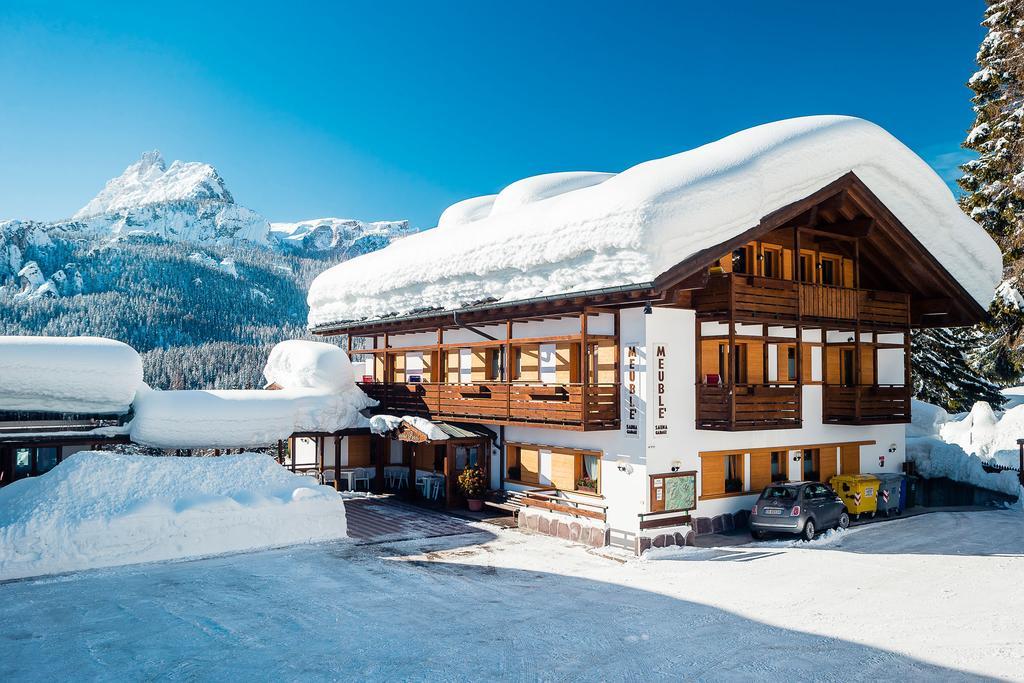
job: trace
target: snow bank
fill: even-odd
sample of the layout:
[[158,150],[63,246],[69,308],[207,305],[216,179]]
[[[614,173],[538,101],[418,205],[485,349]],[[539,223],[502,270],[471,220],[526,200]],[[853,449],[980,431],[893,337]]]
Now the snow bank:
[[[1001,277],[1001,254],[992,239],[960,210],[947,186],[925,162],[881,128],[859,119],[835,115],[786,120],[753,128],[690,151],[639,164],[607,179],[599,174],[575,174],[581,186],[566,190],[546,175],[512,184],[508,210],[495,211],[503,204],[502,194],[458,203],[445,212],[439,226],[327,270],[315,279],[308,294],[310,326],[437,308],[450,309],[485,300],[505,301],[598,288],[648,282],[688,257],[742,233],[771,212],[803,198],[852,170],[983,307],[987,306]],[[430,268],[410,267],[429,262]]]
[[128,411],[143,378],[142,360],[134,349],[118,341],[94,337],[62,337],[0,336],[0,410],[81,413],[122,414]]
[[966,483],[982,488],[1001,492],[1013,496],[1019,496],[1020,486],[1016,472],[1006,471],[995,473],[986,472],[982,466],[982,461],[978,456],[966,453],[960,445],[945,442],[935,437],[919,437],[906,439],[906,457],[915,463],[916,471],[925,478],[934,478],[945,477],[955,481]]
[[1024,437],[1024,405],[1019,405],[1003,412],[994,411],[988,403],[978,401],[967,415],[958,419],[953,418],[939,427],[938,434],[943,441],[958,445],[966,452],[975,454],[987,461],[994,461],[1000,465],[1016,467],[1019,465],[1019,448],[1016,440]]
[[268,358],[263,374],[268,384],[276,384],[285,389],[317,388],[343,391],[352,387],[355,377],[351,362],[344,350],[332,344],[302,340],[288,340],[275,345]]
[[311,478],[291,474],[267,456],[252,454],[206,458],[147,457],[95,452],[78,452],[43,476],[19,480],[0,490],[0,580],[84,569],[198,556],[344,538],[347,532],[343,501],[332,488],[317,485]]
[[376,404],[353,383],[348,390],[342,391],[322,389],[156,391],[147,388],[140,392],[135,403],[135,415],[130,427],[131,441],[158,448],[233,448],[268,446],[297,432],[334,432],[342,429],[368,426],[368,421],[359,411]]
[[941,427],[950,420],[950,416],[943,408],[915,399],[912,403],[911,415],[912,421],[906,428],[906,436],[911,437],[937,436],[940,432]]

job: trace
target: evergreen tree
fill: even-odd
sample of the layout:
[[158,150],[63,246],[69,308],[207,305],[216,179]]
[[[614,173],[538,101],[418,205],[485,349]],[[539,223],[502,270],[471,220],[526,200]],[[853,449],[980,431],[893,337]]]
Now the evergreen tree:
[[976,57],[980,68],[967,83],[974,93],[975,122],[963,146],[978,153],[978,157],[961,166],[964,174],[959,182],[965,192],[960,202],[964,210],[996,240],[1004,254],[1004,281],[990,310],[989,320],[982,326],[984,341],[977,357],[981,371],[1002,384],[1019,383],[1024,366],[1024,318],[1021,279],[1024,274],[1024,0],[990,0],[983,24],[989,30]]
[[942,407],[951,412],[961,412],[969,410],[976,401],[987,401],[997,408],[1004,401],[997,386],[975,372],[968,361],[970,353],[977,347],[981,333],[971,328],[935,328],[915,333],[912,338],[913,378],[915,394],[919,399]]

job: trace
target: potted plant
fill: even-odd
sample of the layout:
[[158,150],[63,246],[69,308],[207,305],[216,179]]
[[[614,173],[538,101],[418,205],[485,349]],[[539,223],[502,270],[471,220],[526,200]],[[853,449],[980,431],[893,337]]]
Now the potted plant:
[[582,475],[576,482],[576,490],[579,492],[597,494],[598,484],[597,480],[586,475]]
[[483,504],[483,498],[487,488],[487,482],[482,469],[478,467],[468,467],[459,474],[457,482],[462,493],[467,500],[468,507],[470,511],[478,511],[482,510]]

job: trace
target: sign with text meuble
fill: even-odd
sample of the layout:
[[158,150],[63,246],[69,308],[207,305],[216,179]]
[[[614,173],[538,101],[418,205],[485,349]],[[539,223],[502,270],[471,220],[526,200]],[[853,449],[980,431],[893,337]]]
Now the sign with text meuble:
[[653,396],[652,400],[653,436],[658,439],[669,435],[669,422],[671,415],[667,390],[667,372],[669,364],[668,357],[668,345],[661,343],[651,344],[653,356],[652,363]]
[[629,343],[623,346],[622,409],[622,421],[625,438],[639,439],[644,420],[646,357],[645,347],[637,343]]

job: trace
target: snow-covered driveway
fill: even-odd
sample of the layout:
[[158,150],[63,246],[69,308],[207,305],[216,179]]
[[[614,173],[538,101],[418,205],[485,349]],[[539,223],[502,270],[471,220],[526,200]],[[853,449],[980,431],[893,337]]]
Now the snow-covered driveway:
[[777,543],[743,549],[744,561],[612,561],[543,537],[500,531],[369,546],[343,542],[194,561],[131,567],[0,585],[0,680],[133,679],[305,680],[312,679],[496,680],[761,679],[776,673],[797,680],[952,679],[986,675],[1024,677],[1024,515],[1016,511],[932,515],[868,527],[806,549]]

